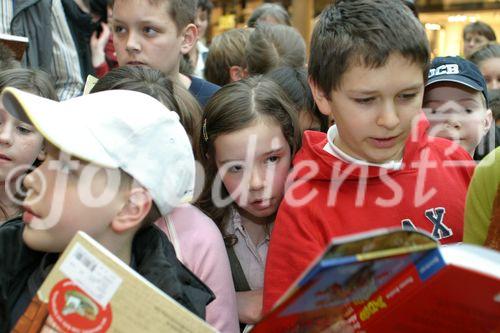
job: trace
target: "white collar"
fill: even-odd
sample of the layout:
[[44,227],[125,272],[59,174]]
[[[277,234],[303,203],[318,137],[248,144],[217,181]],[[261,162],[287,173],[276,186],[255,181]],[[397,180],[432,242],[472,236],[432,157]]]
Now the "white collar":
[[357,159],[347,154],[334,144],[334,138],[337,136],[338,132],[336,125],[332,125],[329,129],[327,133],[327,142],[323,148],[323,150],[329,153],[339,159],[347,163],[354,164],[369,166],[373,166],[387,169],[398,170],[402,169],[403,164],[402,159],[397,161],[391,161],[384,163],[380,164],[372,163],[362,160]]

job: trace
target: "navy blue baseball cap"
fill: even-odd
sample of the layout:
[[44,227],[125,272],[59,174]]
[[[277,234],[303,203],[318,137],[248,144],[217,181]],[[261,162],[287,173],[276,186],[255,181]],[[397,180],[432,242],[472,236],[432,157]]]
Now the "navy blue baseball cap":
[[432,62],[428,74],[428,79],[426,84],[426,88],[438,82],[454,82],[468,87],[474,90],[482,92],[485,98],[487,107],[488,107],[488,100],[487,85],[485,80],[478,67],[473,63],[467,60],[457,56],[455,57],[447,56],[449,57],[436,57]]

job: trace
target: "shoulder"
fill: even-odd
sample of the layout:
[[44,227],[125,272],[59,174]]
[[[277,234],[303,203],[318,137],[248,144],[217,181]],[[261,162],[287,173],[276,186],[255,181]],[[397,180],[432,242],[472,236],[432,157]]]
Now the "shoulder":
[[204,238],[208,237],[212,239],[215,238],[219,238],[220,233],[214,221],[211,219],[195,206],[188,204],[175,208],[171,214],[169,214],[169,221],[173,223],[177,232],[181,234],[184,233],[189,233],[191,238],[197,238],[199,237]]
[[0,227],[0,273],[6,273],[11,278],[15,276],[15,274],[35,265],[37,265],[44,253],[32,250],[25,245],[22,236],[24,224],[21,218],[16,218],[3,223]]
[[500,146],[493,151],[488,154],[477,166],[474,172],[473,176],[470,187],[481,187],[484,189],[488,189],[496,193],[496,189],[500,184]]
[[191,82],[189,89],[193,94],[209,94],[211,95],[220,89],[220,86],[217,85],[203,79],[194,76],[190,76]]
[[[0,225],[0,240],[1,248],[8,250],[13,250],[13,248],[18,248],[23,246],[22,234],[24,226],[24,224],[21,218],[18,217],[7,221]],[[2,252],[0,255],[4,255]]]
[[202,108],[205,106],[208,101],[220,88],[219,86],[205,80],[192,76],[190,76],[191,82],[191,86],[190,84],[189,90],[193,96],[197,99]]

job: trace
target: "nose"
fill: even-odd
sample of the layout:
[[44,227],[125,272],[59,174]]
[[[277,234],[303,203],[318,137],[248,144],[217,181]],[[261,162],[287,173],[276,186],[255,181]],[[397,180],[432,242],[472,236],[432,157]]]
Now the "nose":
[[14,127],[12,123],[10,122],[6,122],[2,125],[0,129],[0,144],[9,146],[12,145],[13,139],[13,131]]
[[250,181],[249,186],[251,191],[258,191],[263,189],[265,185],[265,176],[264,178],[262,171],[258,169],[260,168],[254,167],[250,176]]
[[450,128],[452,129],[459,130],[461,127],[461,123],[457,116],[452,114],[448,114],[446,118],[445,125],[446,128]]
[[140,44],[138,36],[133,32],[130,32],[128,35],[126,46],[126,48],[127,52],[132,53],[134,53],[140,51]]
[[377,118],[376,123],[377,125],[385,128],[391,130],[396,128],[400,123],[399,115],[397,110],[393,102],[387,102],[383,107]]

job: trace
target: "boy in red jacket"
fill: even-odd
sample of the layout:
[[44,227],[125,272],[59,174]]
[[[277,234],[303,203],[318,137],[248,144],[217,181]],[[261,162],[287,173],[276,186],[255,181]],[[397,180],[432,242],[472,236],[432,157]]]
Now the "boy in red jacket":
[[273,305],[334,237],[385,227],[417,228],[427,231],[442,243],[462,242],[464,200],[474,164],[466,151],[447,140],[427,136],[428,123],[422,112],[422,101],[424,90],[424,73],[429,61],[429,45],[422,25],[401,2],[388,0],[340,0],[323,11],[312,37],[309,67],[309,80],[315,101],[322,114],[333,116],[335,123],[326,134],[305,131],[302,148],[296,155],[290,184],[279,210],[271,239],[265,272],[264,295],[264,313],[270,310]]

